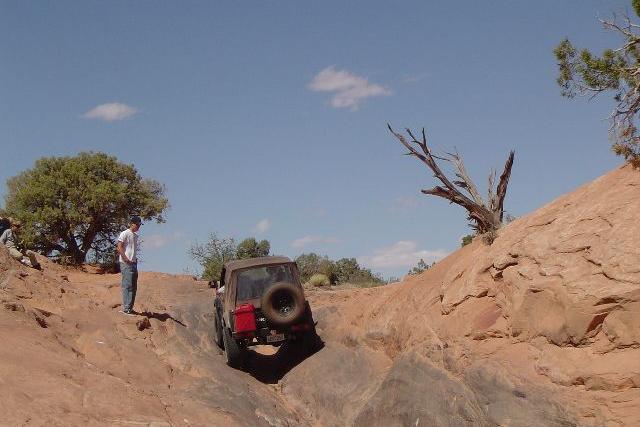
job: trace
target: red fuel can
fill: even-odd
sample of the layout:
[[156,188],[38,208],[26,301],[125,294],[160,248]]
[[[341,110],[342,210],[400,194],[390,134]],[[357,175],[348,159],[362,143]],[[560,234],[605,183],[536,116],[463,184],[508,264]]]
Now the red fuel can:
[[251,304],[243,304],[235,308],[234,314],[235,320],[235,333],[246,332],[251,332],[256,330],[255,311],[255,307]]

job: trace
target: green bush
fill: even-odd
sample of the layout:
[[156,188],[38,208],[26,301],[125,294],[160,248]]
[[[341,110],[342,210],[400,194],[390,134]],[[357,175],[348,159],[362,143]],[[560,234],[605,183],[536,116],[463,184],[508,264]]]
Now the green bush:
[[295,258],[299,270],[300,276],[302,282],[308,282],[313,275],[318,273],[327,276],[331,283],[336,283],[335,264],[326,255],[322,256],[315,253],[309,253],[307,254],[302,254]]
[[461,240],[461,247],[463,247],[471,243],[472,243],[474,235],[467,235],[465,236],[463,236]]
[[327,276],[323,274],[318,273],[313,275],[312,275],[308,282],[308,284],[315,287],[328,286],[330,285],[330,281],[328,277]]
[[326,276],[332,285],[336,285],[349,284],[360,287],[377,286],[386,282],[380,275],[360,266],[355,258],[342,258],[336,261],[330,260],[326,255],[322,256],[314,253],[307,254],[302,254],[295,259],[299,270],[302,282],[308,282],[313,275],[320,274]]
[[431,266],[424,261],[425,260],[421,258],[416,266],[411,269],[408,273],[410,275],[416,275],[421,273],[425,271],[431,267]]

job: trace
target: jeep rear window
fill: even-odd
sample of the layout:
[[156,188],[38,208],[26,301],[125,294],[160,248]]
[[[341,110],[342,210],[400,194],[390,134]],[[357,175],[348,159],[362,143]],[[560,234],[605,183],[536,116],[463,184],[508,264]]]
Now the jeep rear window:
[[278,282],[284,282],[295,283],[293,273],[290,265],[272,265],[268,266],[255,267],[237,272],[236,297],[237,301],[241,301],[260,298],[266,289]]

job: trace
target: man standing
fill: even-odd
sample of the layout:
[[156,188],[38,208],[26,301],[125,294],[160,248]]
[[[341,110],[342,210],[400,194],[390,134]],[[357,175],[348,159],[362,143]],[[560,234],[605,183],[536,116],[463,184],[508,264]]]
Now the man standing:
[[130,220],[130,226],[119,235],[117,242],[117,249],[119,256],[121,275],[121,286],[123,302],[123,308],[122,312],[128,315],[135,315],[133,308],[136,296],[138,275],[137,264],[138,236],[137,232],[142,224],[140,216],[132,216]]

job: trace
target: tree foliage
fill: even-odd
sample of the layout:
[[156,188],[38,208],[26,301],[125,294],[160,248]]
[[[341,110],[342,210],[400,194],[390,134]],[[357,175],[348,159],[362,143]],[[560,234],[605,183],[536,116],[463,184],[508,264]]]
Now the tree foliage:
[[346,283],[358,278],[358,276],[361,270],[360,266],[355,258],[341,258],[335,262],[335,276],[336,282],[341,283]]
[[266,239],[259,242],[253,237],[247,238],[238,243],[232,238],[228,237],[224,238],[219,238],[216,233],[211,233],[206,243],[202,244],[196,243],[191,246],[188,252],[191,257],[202,267],[202,278],[208,280],[220,280],[222,268],[225,262],[235,259],[244,259],[268,256],[270,249],[270,244]]
[[[587,49],[576,49],[568,39],[561,41],[554,51],[560,72],[556,82],[562,87],[561,94],[569,99],[579,95],[588,95],[592,97],[604,92],[613,92],[616,105],[610,115],[610,136],[613,143],[612,148],[615,153],[623,157],[635,167],[640,167],[640,138],[637,131],[637,115],[640,110],[640,26],[634,23],[625,14],[620,20],[615,16],[610,20],[600,20],[604,28],[618,33],[622,39],[622,45],[613,49],[605,49],[599,57]],[[632,6],[636,14],[640,17],[640,0],[632,0]]]
[[466,235],[461,238],[461,247],[463,247],[471,243],[472,243],[473,239],[474,236],[470,234],[468,235]]
[[202,278],[208,280],[220,280],[223,264],[227,261],[235,259],[237,246],[236,241],[232,238],[220,238],[214,233],[210,234],[207,242],[203,244],[195,243],[189,249],[189,254],[203,269]]
[[6,213],[23,221],[21,236],[31,247],[47,255],[57,253],[68,258],[71,263],[83,263],[91,252],[97,262],[110,261],[113,256],[117,234],[127,227],[130,216],[136,214],[147,220],[155,220],[159,223],[164,222],[163,213],[169,205],[164,186],[155,180],[143,179],[133,165],[122,164],[115,157],[102,153],[84,152],[75,156],[42,158],[37,160],[33,168],[7,180],[8,191],[5,197]]
[[268,256],[270,249],[270,243],[266,240],[261,240],[259,243],[255,238],[251,237],[245,239],[238,244],[236,251],[236,258],[239,259],[255,258],[259,257]]
[[421,273],[425,271],[431,267],[431,266],[424,261],[425,260],[421,258],[415,267],[414,267],[407,273],[410,275],[416,275]]
[[300,276],[302,282],[308,282],[314,274],[322,274],[328,277],[331,283],[335,283],[336,281],[335,264],[326,256],[321,256],[313,252],[311,253],[299,255],[295,260],[297,264]]
[[332,284],[343,284],[348,283],[356,285],[376,285],[383,284],[384,280],[378,275],[367,269],[360,266],[355,258],[342,258],[336,261],[332,261],[326,256],[321,256],[315,253],[301,254],[296,259],[302,282],[307,282],[316,274],[321,274],[327,277]]
[[325,275],[320,273],[315,273],[317,274],[312,275],[307,282],[310,285],[314,287],[322,287],[329,286],[330,282],[329,278]]

